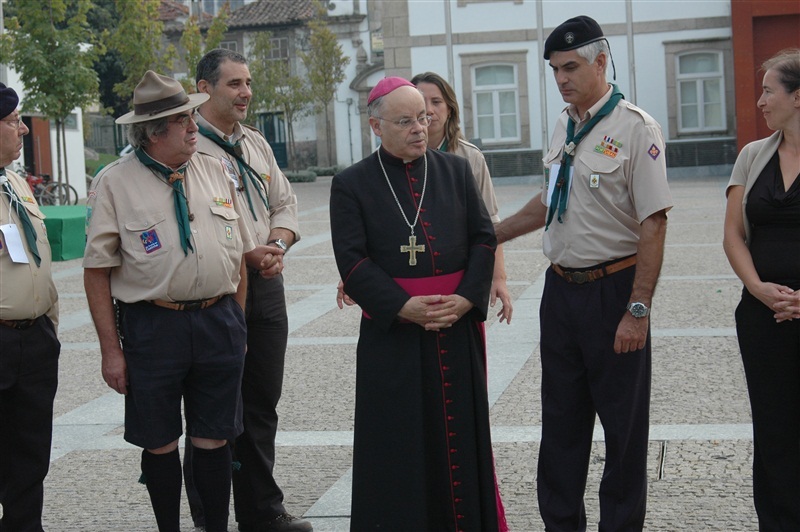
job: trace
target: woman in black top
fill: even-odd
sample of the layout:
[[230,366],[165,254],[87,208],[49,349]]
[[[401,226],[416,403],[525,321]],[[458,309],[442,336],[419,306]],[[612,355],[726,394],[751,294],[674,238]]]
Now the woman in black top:
[[761,530],[800,530],[800,49],[783,50],[764,63],[763,92],[757,103],[771,129],[776,132],[770,137],[748,144],[737,159],[727,191],[727,206],[724,235],[724,248],[731,266],[744,285],[741,301],[736,310],[737,333],[750,397],[754,439],[754,501]]

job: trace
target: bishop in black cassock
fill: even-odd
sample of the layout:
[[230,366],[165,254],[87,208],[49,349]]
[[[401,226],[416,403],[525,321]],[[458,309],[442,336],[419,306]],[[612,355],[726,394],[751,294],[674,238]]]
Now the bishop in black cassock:
[[[429,149],[416,159],[406,162],[382,148],[333,178],[330,208],[333,248],[345,291],[363,309],[357,353],[356,398],[351,530],[424,531],[491,531],[505,528],[494,472],[488,408],[485,341],[483,326],[487,314],[496,243],[493,227],[466,159]],[[432,331],[397,316],[412,295],[459,294],[474,306],[450,327]],[[409,227],[419,208],[419,217],[411,240]]]

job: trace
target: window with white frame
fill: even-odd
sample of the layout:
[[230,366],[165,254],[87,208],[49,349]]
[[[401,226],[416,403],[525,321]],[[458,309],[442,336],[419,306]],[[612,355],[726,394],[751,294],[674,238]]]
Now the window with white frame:
[[473,110],[477,136],[486,144],[514,141],[520,140],[517,70],[515,65],[503,64],[480,65],[473,68]]
[[724,131],[727,127],[726,117],[725,82],[723,63],[723,55],[721,51],[695,51],[676,55],[676,79],[678,103],[678,130],[682,133]]

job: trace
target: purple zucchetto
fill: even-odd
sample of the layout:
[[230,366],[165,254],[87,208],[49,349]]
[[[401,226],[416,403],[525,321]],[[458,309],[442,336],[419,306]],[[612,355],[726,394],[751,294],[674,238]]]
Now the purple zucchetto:
[[15,111],[19,102],[19,98],[16,92],[12,88],[8,87],[2,83],[0,83],[0,119],[3,119]]
[[373,101],[390,93],[399,87],[406,86],[416,87],[409,81],[400,77],[386,77],[378,82],[374,88],[371,91],[368,97],[368,104],[371,104]]

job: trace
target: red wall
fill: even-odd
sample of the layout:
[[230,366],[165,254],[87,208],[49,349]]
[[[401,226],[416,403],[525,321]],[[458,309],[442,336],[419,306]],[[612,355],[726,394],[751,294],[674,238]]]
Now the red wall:
[[800,47],[800,0],[731,0],[737,125],[737,137],[739,150],[749,142],[771,134],[755,104],[761,94],[761,85],[764,73],[760,71],[762,62],[784,48]]

